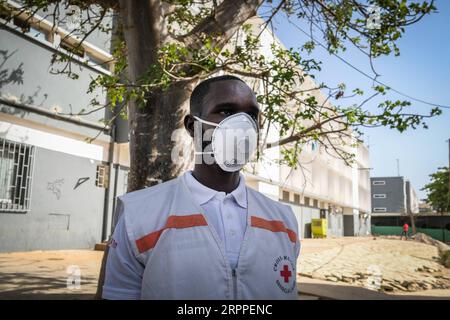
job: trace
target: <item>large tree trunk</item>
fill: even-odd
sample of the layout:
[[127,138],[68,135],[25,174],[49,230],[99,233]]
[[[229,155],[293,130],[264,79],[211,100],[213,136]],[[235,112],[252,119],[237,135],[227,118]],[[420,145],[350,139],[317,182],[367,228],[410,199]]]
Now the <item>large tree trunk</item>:
[[[130,134],[129,146],[130,150],[130,167],[127,193],[161,182],[169,180],[179,175],[190,164],[191,154],[182,151],[186,151],[186,135],[182,128],[184,116],[188,110],[188,99],[195,82],[177,82],[165,91],[155,90],[148,97],[148,103],[143,107],[139,107],[135,101],[128,101],[128,114]],[[163,19],[164,7],[160,0],[130,1],[120,0],[119,12],[127,49],[128,77],[132,83],[137,83],[139,78],[147,72],[151,66],[157,64],[157,53],[162,44],[167,41],[167,31]],[[222,34],[216,40],[216,46],[222,48],[243,23],[256,14],[258,8],[264,0],[250,0],[244,1],[224,0],[220,4],[214,17],[208,18],[198,25],[183,41],[191,47],[199,47],[203,45],[196,33]],[[108,247],[104,254],[101,267],[96,297],[101,298],[108,252]],[[174,150],[180,157],[171,158]]]
[[[130,143],[130,170],[128,178],[128,193],[164,181],[169,180],[179,175],[188,166],[188,160],[175,162],[171,157],[172,150],[178,145],[182,145],[182,134],[176,134],[176,139],[172,139],[174,131],[182,127],[183,118],[187,110],[187,101],[189,97],[190,87],[188,83],[177,83],[165,91],[155,90],[147,97],[149,102],[144,106],[138,106],[135,101],[129,101],[129,113]],[[162,7],[160,1],[120,1],[120,12],[123,24],[128,58],[128,70],[130,81],[136,83],[139,78],[149,70],[150,66],[157,64],[157,52],[161,45],[167,40],[166,29],[162,16]]]
[[188,137],[182,130],[184,116],[189,108],[187,103],[190,91],[186,88],[190,84],[183,84],[179,83],[172,86],[168,91],[153,93],[149,100],[148,104],[143,108],[137,108],[133,102],[131,108],[129,117],[130,121],[130,160],[131,164],[128,183],[128,192],[168,180],[178,176],[189,164],[189,155],[183,154],[183,158],[172,159],[172,151],[183,145],[183,136],[185,144]]
[[410,212],[410,221],[413,235],[414,234],[416,234],[416,229],[415,220],[414,213]]
[[[130,153],[130,170],[128,178],[128,193],[178,176],[189,164],[189,156],[184,153],[184,161],[173,161],[171,155],[173,150],[182,149],[186,142],[181,132],[173,136],[174,131],[182,127],[183,119],[188,107],[187,103],[192,87],[195,83],[179,82],[163,92],[156,90],[152,92],[145,107],[138,107],[135,101],[129,101]],[[162,44],[166,43],[168,39],[167,29],[163,18],[164,6],[159,0],[135,1],[120,0],[120,10],[124,31],[124,35],[127,48],[128,71],[130,81],[136,83],[139,78],[149,70],[150,66],[157,64],[157,53]],[[263,0],[252,0],[244,1],[224,0],[220,4],[214,17],[208,18],[198,25],[184,40],[190,47],[198,48],[204,45],[196,33],[222,34],[217,39],[216,46],[223,47],[243,23],[255,14]]]

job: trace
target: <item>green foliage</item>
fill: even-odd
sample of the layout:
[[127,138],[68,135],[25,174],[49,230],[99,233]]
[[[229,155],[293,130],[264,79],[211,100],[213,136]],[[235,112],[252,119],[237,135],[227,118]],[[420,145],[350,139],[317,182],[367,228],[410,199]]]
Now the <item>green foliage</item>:
[[[391,89],[380,85],[373,86],[373,94],[359,105],[345,105],[345,98],[365,95],[359,88],[348,89],[344,83],[335,87],[319,83],[315,89],[304,85],[308,79],[314,79],[315,74],[322,71],[320,62],[310,58],[317,44],[313,37],[305,39],[299,48],[284,48],[274,42],[270,47],[270,52],[261,53],[260,30],[247,23],[243,24],[233,38],[224,44],[219,41],[224,35],[217,31],[197,32],[198,27],[204,23],[215,19],[220,1],[167,0],[163,3],[171,10],[162,19],[168,36],[156,49],[155,63],[142,73],[141,77],[133,82],[128,79],[126,73],[128,63],[126,42],[120,41],[115,43],[113,53],[113,69],[110,74],[102,74],[93,79],[88,89],[90,94],[99,89],[105,90],[111,107],[124,104],[133,99],[141,109],[146,107],[153,92],[161,93],[178,83],[197,82],[219,72],[233,73],[253,82],[258,101],[264,109],[263,124],[275,126],[282,137],[281,143],[282,161],[293,167],[297,167],[304,144],[315,141],[329,154],[343,159],[350,164],[353,160],[352,148],[357,146],[360,128],[384,126],[403,132],[410,128],[426,127],[425,119],[441,114],[441,109],[433,108],[429,114],[417,114],[406,112],[411,105],[409,101],[395,100],[386,100],[369,109],[377,111],[371,113],[363,107],[375,96],[384,96]],[[337,1],[308,0],[275,2],[267,0],[265,4],[274,16],[280,10],[290,19],[294,17],[304,20],[311,28],[311,35],[320,34],[330,54],[346,50],[347,45],[352,45],[367,54],[369,59],[391,54],[398,55],[400,51],[396,44],[408,26],[418,21],[424,16],[436,10],[433,3],[401,0]],[[23,4],[31,13],[43,10],[49,11],[50,6],[59,1],[27,1]],[[80,29],[85,36],[91,32],[93,24],[98,31],[111,32],[109,25],[101,23],[104,15],[100,15],[88,28]],[[371,4],[378,7],[380,15],[377,28],[369,28],[367,23],[371,15]],[[69,53],[58,52],[52,59],[52,64],[65,63],[70,66],[71,57]],[[90,9],[93,1],[69,1],[85,11]],[[59,70],[75,80],[78,76],[68,67]],[[185,41],[193,34],[200,40],[200,46]],[[273,24],[270,16],[263,28]],[[333,99],[344,105],[331,104]],[[121,111],[121,116],[126,116],[126,112]],[[346,91],[352,92],[348,97]]]
[[437,169],[438,171],[430,175],[430,183],[426,184],[421,190],[427,191],[427,203],[431,204],[434,210],[438,212],[450,212],[449,183],[449,167],[442,167]]

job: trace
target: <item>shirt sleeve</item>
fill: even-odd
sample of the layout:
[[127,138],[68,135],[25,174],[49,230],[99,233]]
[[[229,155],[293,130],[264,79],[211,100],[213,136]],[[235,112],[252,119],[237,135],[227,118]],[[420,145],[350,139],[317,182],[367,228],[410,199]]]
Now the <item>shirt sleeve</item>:
[[[105,282],[103,288],[102,298],[114,300],[127,300],[140,299],[141,295],[142,276],[144,271],[144,267],[136,258],[133,251],[130,240],[127,234],[124,216],[121,211],[119,218],[109,245],[109,250],[107,260],[105,276]],[[123,210],[123,205],[119,200],[117,210]]]

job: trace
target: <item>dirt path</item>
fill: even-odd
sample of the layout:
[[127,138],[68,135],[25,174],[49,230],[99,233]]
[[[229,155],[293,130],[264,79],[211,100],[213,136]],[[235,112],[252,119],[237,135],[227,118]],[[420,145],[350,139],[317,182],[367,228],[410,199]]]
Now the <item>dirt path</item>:
[[412,241],[402,241],[394,239],[385,239],[368,237],[362,238],[351,238],[325,239],[305,239],[302,243],[302,252],[298,264],[299,277],[305,277],[353,285],[395,294],[415,292],[422,294],[433,289],[429,295],[434,294],[448,296],[450,285],[450,271],[438,263],[438,251],[436,247],[429,245]]
[[[58,251],[37,251],[27,252],[5,253],[0,254],[0,299],[93,299],[96,290],[98,275],[102,257],[102,252],[90,250],[62,250]],[[80,286],[78,289],[76,279],[78,269],[81,273]],[[74,280],[68,289],[67,282],[71,275]]]
[[[388,239],[379,239],[375,240],[371,237],[359,238],[313,239],[303,239],[301,254],[298,264],[298,279],[300,292],[308,289],[313,296],[307,294],[301,295],[300,299],[315,299],[314,295],[330,294],[331,299],[379,298],[383,299],[394,295],[400,298],[441,297],[450,298],[450,270],[442,267],[436,260],[438,253],[435,247],[411,241],[403,241]],[[93,299],[96,289],[99,269],[103,252],[90,250],[62,250],[58,251],[40,251],[9,253],[0,253],[0,299]],[[371,276],[376,287],[377,283],[391,295],[376,295],[376,290],[366,290]],[[67,287],[67,278],[76,275],[78,269],[81,273],[81,280],[79,289],[72,282],[72,288]],[[381,277],[373,277],[377,270]]]

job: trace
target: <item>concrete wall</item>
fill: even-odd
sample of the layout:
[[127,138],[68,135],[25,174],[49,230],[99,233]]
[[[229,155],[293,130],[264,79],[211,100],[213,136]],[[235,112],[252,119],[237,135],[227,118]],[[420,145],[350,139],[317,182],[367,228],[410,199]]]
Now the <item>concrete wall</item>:
[[[96,137],[98,130],[54,119],[16,108],[0,104],[0,137],[7,140],[35,145],[36,155],[32,182],[30,210],[26,213],[0,212],[0,251],[22,251],[40,249],[53,249],[92,248],[96,242],[101,241],[104,207],[105,189],[95,186],[97,164],[107,164],[110,136],[101,132],[93,144],[88,144],[82,141],[87,137]],[[0,48],[4,53],[0,58],[0,72],[5,75],[0,85],[0,95],[20,103],[29,104],[53,111],[76,114],[82,110],[91,111],[90,100],[94,98],[101,104],[106,103],[106,96],[100,89],[90,94],[86,94],[91,79],[105,72],[73,60],[71,64],[72,70],[79,75],[79,79],[73,80],[62,74],[58,75],[51,74],[50,62],[56,50],[54,44],[41,37],[34,38],[6,26],[0,30]],[[111,174],[109,194],[107,225],[110,230],[115,195],[123,194],[126,185],[123,180],[126,168],[118,167]],[[109,51],[109,35],[93,33],[87,40],[104,51]],[[105,109],[78,117],[101,125],[100,120],[106,118],[108,114]],[[117,181],[117,188],[112,187]]]
[[317,208],[308,207],[296,205],[289,203],[293,210],[295,216],[296,216],[299,227],[299,238],[303,239],[312,237],[311,228],[311,223],[312,219],[316,219],[320,218],[320,210]]
[[328,236],[331,236],[340,237],[344,236],[344,218],[343,214],[339,213],[329,213],[327,214],[328,224]]
[[419,201],[416,193],[409,180],[405,181],[406,194],[407,204],[407,212],[417,214],[419,211]]
[[[0,213],[0,251],[22,251],[42,249],[59,249],[92,248],[100,239],[102,222],[104,189],[95,186],[96,166],[101,162],[90,159],[78,157],[41,148],[36,148],[34,169],[32,181],[30,212],[24,213]],[[86,181],[77,186],[78,181],[87,177]]]
[[[406,212],[405,183],[403,177],[372,177],[371,180],[372,208],[372,212],[375,213],[374,208],[386,208],[386,213],[402,213]],[[385,194],[387,198],[381,199],[373,198],[375,194]],[[385,185],[374,185],[374,181],[385,181]]]
[[[63,113],[79,113],[83,108],[87,111],[94,110],[89,105],[91,99],[95,98],[101,103],[106,103],[106,95],[100,90],[95,91],[91,94],[86,93],[91,80],[101,73],[96,70],[88,67],[82,67],[80,63],[74,61],[72,65],[73,71],[79,74],[79,79],[73,80],[62,74],[58,75],[50,74],[49,67],[52,55],[55,51],[47,45],[20,33],[9,29],[1,29],[0,34],[0,49],[5,51],[7,58],[0,56],[1,72],[5,73],[7,80],[0,82],[0,95],[8,97],[13,97],[19,102],[30,104],[50,110],[56,109]],[[65,122],[6,106],[0,104],[0,112],[13,115],[25,119],[32,120],[51,127],[73,132],[92,137],[97,134],[97,130],[79,126],[79,125]],[[97,122],[106,116],[105,108],[79,118],[86,120]],[[100,140],[109,141],[109,136],[102,133],[98,138]]]

